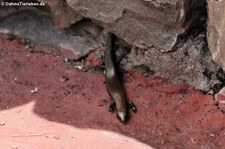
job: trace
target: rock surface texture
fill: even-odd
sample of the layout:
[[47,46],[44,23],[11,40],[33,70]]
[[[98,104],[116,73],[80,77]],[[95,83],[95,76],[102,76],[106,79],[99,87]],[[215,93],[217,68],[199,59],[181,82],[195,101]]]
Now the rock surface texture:
[[126,0],[119,1],[111,0],[112,1],[98,0],[86,1],[80,0],[67,0],[68,4],[76,11],[80,13],[84,17],[94,20],[107,29],[126,41],[130,44],[137,47],[142,48],[154,47],[159,50],[163,52],[171,51],[176,44],[178,40],[179,35],[186,32],[189,27],[193,21],[195,21],[202,11],[201,12],[201,8],[204,7],[204,0],[196,0],[194,1],[188,0]]
[[[225,79],[223,75],[220,76],[221,69],[213,62],[210,51],[207,48],[205,32],[203,23],[195,29],[189,30],[195,24],[199,24],[195,21],[201,22],[201,16],[204,16],[206,0],[156,0],[147,0],[149,1],[141,0],[104,1],[102,0],[84,1],[78,0],[67,0],[68,5],[72,7],[76,12],[80,13],[83,17],[92,19],[93,21],[102,26],[107,30],[114,33],[120,38],[124,40],[133,47],[130,53],[122,61],[122,68],[128,70],[132,70],[137,67],[144,66],[153,71],[157,75],[169,78],[173,83],[187,83],[203,91],[214,93],[216,89],[214,88],[222,85],[221,79]],[[179,38],[188,31],[188,35],[185,37]]]
[[50,8],[54,16],[55,20],[55,24],[60,27],[67,27],[76,22],[81,20],[83,17],[76,12],[69,6],[68,5],[64,0],[37,0],[44,3],[48,5]]
[[221,71],[221,68],[213,62],[210,51],[207,49],[206,45],[205,36],[204,32],[195,36],[189,36],[188,41],[183,41],[178,44],[178,49],[173,52],[163,53],[154,48],[148,49],[137,49],[133,48],[129,54],[122,61],[122,63],[126,69],[131,70],[138,67],[142,66],[146,66],[152,70],[157,76],[162,76],[168,78],[175,83],[186,83],[196,87],[198,89],[204,91],[213,93],[215,90],[214,88],[217,86],[221,86],[222,82],[220,81],[225,78]]
[[[52,18],[47,15],[41,13],[37,13],[32,11],[25,12],[12,15],[0,21],[0,33],[5,33],[22,37],[26,38],[26,42],[30,42],[31,45],[38,43],[53,45],[63,49],[71,49],[71,54],[66,58],[72,58],[78,59],[88,53],[92,50],[98,36],[99,36],[102,27],[100,27],[89,20],[77,23],[71,28],[62,29],[55,26],[53,22]],[[73,53],[77,54],[77,58],[73,57]]]
[[213,57],[213,60],[217,62],[223,69],[225,72],[225,1],[221,0],[208,0],[208,26],[207,31],[208,45]]

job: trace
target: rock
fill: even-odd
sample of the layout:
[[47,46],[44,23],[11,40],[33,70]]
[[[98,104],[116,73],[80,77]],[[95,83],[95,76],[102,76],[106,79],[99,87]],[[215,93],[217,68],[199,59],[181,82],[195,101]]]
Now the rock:
[[[188,36],[185,36],[179,43],[176,50],[168,53],[163,53],[154,48],[145,49],[134,47],[133,48],[129,47],[131,50],[120,62],[120,67],[128,71],[137,71],[146,75],[154,75],[168,78],[171,82],[178,84],[189,84],[200,90],[213,94],[219,91],[225,79],[225,76],[222,70],[212,59],[211,53],[207,47],[206,38],[206,33],[204,25],[204,21],[197,26],[189,32]],[[97,49],[98,57],[102,57],[104,52],[104,46],[106,39],[106,32],[102,33],[100,38],[102,38]],[[124,42],[121,42],[121,39],[119,39],[120,44],[117,45],[116,52],[121,48],[125,50],[128,45]],[[140,70],[140,68],[145,70]]]
[[[205,32],[199,33],[195,33],[200,31],[197,27],[196,31],[186,38],[186,40],[182,40],[177,46],[178,46],[177,50],[172,52],[167,53],[163,53],[154,48],[144,49],[136,48],[132,48],[131,52],[121,61],[121,67],[127,70],[132,70],[140,66],[146,66],[152,71],[153,71],[156,76],[160,76],[168,78],[174,83],[186,83],[191,85],[200,90],[207,92],[215,92],[214,88],[222,85],[224,77],[224,75],[219,75],[221,70],[221,69],[212,59],[210,51],[207,48],[205,38]],[[193,36],[193,34],[197,34],[197,36]]]
[[58,27],[62,27],[63,28],[68,27],[72,24],[76,23],[76,22],[81,20],[83,17],[76,12],[70,7],[68,5],[64,0],[37,0],[44,3],[48,5],[50,8],[54,16],[55,22],[55,23]]
[[[19,13],[8,17],[1,20],[0,25],[0,33],[5,33],[22,37],[34,44],[39,43],[44,44],[53,45],[60,48],[55,48],[59,50],[61,48],[71,50],[72,52],[64,55],[71,60],[72,58],[77,59],[86,55],[94,48],[97,38],[102,30],[103,29],[91,21],[87,20],[81,21],[70,27],[71,28],[62,29],[55,26],[52,20],[52,18],[47,15],[33,12],[25,12],[23,13]],[[74,54],[73,56],[72,51]]]
[[103,63],[101,59],[97,57],[97,55],[93,52],[89,53],[89,54],[85,63],[85,66],[96,67],[100,67],[102,64]]
[[[64,27],[69,27],[70,25],[75,23],[81,20],[83,17],[76,12],[70,7],[68,5],[64,0],[38,0],[39,2],[32,0],[22,0],[18,2],[14,1],[10,1],[0,0],[0,19],[7,17],[13,14],[16,14],[20,12],[31,11],[38,11],[38,13],[43,12],[47,13],[54,16],[55,24],[59,27],[66,28]],[[39,3],[41,2],[45,4],[44,6],[35,7],[17,6],[12,7],[7,5],[13,5],[10,3],[17,4],[15,3],[19,4],[19,2],[24,3]],[[50,11],[49,9],[50,7]]]
[[218,93],[214,95],[215,101],[217,102],[220,109],[221,110],[224,112],[225,112],[225,87],[223,87]]
[[208,0],[208,20],[207,33],[208,45],[210,50],[212,54],[213,60],[219,64],[225,72],[225,1],[221,0]]
[[126,41],[132,45],[140,48],[144,48],[153,47],[163,52],[171,51],[176,44],[178,40],[178,36],[186,32],[192,23],[194,21],[198,18],[201,13],[205,3],[206,1],[202,0],[195,1],[191,0],[127,0],[118,1],[114,0],[109,1],[101,0],[94,0],[90,1],[76,0],[67,0],[68,3],[75,11],[80,13],[83,17],[89,18],[93,20]]

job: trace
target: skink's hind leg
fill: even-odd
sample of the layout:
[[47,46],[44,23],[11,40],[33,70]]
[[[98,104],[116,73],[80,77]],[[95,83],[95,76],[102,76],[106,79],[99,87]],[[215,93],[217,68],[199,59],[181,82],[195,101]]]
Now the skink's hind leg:
[[133,112],[137,113],[135,112],[137,112],[137,108],[136,107],[132,101],[128,101],[127,103],[129,108],[131,108]]
[[111,112],[111,113],[115,112],[116,108],[115,102],[112,102],[109,107],[109,112]]

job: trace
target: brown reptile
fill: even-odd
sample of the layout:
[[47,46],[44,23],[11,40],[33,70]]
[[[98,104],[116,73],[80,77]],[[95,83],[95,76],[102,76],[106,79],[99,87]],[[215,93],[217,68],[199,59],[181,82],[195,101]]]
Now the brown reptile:
[[134,112],[138,111],[137,110],[132,101],[127,101],[125,92],[119,80],[116,69],[115,68],[113,60],[112,51],[114,49],[115,39],[115,35],[111,33],[108,33],[107,42],[106,40],[105,57],[105,78],[106,86],[108,93],[112,99],[113,101],[109,108],[110,111],[113,112],[116,110],[118,118],[123,122],[125,122],[127,121],[128,113],[127,107],[131,107]]

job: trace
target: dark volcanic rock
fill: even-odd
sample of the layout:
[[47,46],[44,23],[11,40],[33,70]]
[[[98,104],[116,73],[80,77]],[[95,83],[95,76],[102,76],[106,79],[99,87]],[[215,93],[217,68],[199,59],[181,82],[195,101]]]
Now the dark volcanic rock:
[[0,20],[0,33],[14,34],[27,39],[34,43],[37,43],[53,45],[58,47],[71,50],[74,53],[76,57],[70,56],[68,54],[68,58],[73,58],[78,59],[83,56],[89,53],[93,48],[95,44],[96,40],[100,33],[102,29],[96,24],[89,20],[85,20],[75,24],[69,28],[63,29],[56,27],[53,22],[51,18],[47,15],[39,13],[29,12],[25,12],[23,13],[19,13],[6,18]]
[[156,0],[127,0],[117,1],[113,0],[109,1],[99,0],[86,1],[78,0],[67,0],[68,4],[76,11],[80,13],[83,16],[94,20],[103,26],[107,29],[126,41],[130,44],[137,47],[141,48],[154,47],[162,52],[171,51],[176,44],[178,40],[179,35],[185,33],[191,24],[200,14],[202,12],[201,9],[204,5],[205,1],[203,0]]

